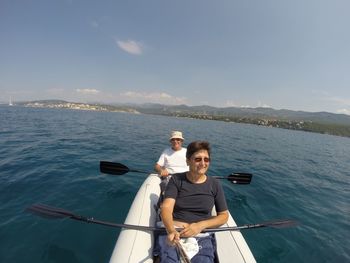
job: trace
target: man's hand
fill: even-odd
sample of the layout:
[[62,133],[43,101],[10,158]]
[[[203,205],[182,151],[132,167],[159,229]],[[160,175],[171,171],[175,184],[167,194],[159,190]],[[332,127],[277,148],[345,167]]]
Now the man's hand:
[[178,242],[180,239],[180,233],[176,231],[174,231],[169,233],[168,232],[167,239],[168,243],[172,246],[174,246],[176,242]]
[[201,232],[204,228],[202,227],[200,223],[192,223],[187,226],[180,232],[180,236],[183,237],[191,237],[195,236]]
[[169,173],[166,168],[161,168],[160,171],[160,173],[159,173],[162,177],[166,177],[170,174]]

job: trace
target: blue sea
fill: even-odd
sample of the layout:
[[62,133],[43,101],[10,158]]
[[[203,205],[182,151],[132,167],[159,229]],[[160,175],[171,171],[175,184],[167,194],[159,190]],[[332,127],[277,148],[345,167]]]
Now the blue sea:
[[103,160],[123,163],[130,168],[151,171],[162,150],[168,146],[168,137],[171,130],[183,130],[187,143],[198,139],[211,141],[212,147],[212,160],[209,174],[226,176],[233,172],[253,172],[253,179],[250,185],[233,185],[226,181],[222,181],[230,210],[238,225],[263,222],[278,219],[291,219],[300,222],[297,226],[281,229],[270,228],[250,229],[242,232],[255,257],[258,262],[350,262],[350,138],[340,137],[243,124],[170,117],[106,112],[82,111],[0,106],[0,262],[54,262],[77,263],[108,262],[120,230],[68,219],[50,220],[33,215],[23,210],[34,203],[44,203],[97,219],[119,223],[123,223],[135,194],[145,178],[144,174],[130,173],[120,176],[100,174],[99,162]]

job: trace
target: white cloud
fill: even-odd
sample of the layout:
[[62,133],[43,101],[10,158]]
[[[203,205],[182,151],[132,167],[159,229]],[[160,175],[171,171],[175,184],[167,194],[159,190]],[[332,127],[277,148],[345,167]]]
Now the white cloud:
[[337,103],[343,105],[350,106],[350,99],[337,97],[333,97],[329,98],[329,100]]
[[233,101],[226,101],[225,106],[228,107],[240,107]]
[[234,102],[235,101],[228,100],[230,101],[226,101],[225,106],[229,107],[233,107],[248,108],[262,107],[263,108],[273,108],[270,105],[263,103],[259,101],[257,105],[256,106],[252,106],[248,104],[242,105],[239,104]]
[[175,97],[164,92],[156,92],[150,93],[140,92],[130,91],[126,91],[126,92],[119,94],[123,97],[125,97],[132,100],[137,100],[137,102],[148,102],[159,103],[178,104],[182,104],[186,103],[187,99],[183,97]]
[[343,114],[350,115],[350,109],[341,109],[337,110],[337,113]]
[[91,21],[90,24],[93,28],[99,28],[99,23],[95,20],[93,21]]
[[101,91],[94,89],[76,89],[77,94],[78,93],[85,94],[97,94]]
[[332,108],[331,109],[330,112],[331,112],[350,115],[350,98],[345,96],[343,97],[338,96],[340,95],[332,95],[326,92],[325,91],[322,95],[321,100],[324,102],[322,106],[327,105]]
[[116,40],[116,42],[119,48],[120,48],[124,51],[131,54],[136,55],[141,55],[143,51],[143,46],[141,43],[131,40],[124,41],[118,40]]
[[258,107],[267,108],[272,108],[270,105],[263,103],[259,101],[258,103]]

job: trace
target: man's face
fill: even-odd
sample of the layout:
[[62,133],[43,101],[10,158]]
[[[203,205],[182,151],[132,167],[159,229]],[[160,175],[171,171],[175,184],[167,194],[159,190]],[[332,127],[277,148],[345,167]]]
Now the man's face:
[[210,162],[210,158],[207,150],[200,150],[196,152],[189,158],[191,159],[187,159],[187,165],[189,166],[190,172],[191,172],[198,175],[205,175],[209,167]]
[[178,138],[174,138],[170,140],[171,145],[172,149],[176,151],[181,149],[182,147],[183,140]]

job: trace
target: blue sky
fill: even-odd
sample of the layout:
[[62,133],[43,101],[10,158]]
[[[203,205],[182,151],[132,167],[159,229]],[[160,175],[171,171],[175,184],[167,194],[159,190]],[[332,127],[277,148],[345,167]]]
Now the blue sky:
[[127,1],[107,0],[96,1],[82,0],[0,0],[0,101],[7,102],[11,96],[13,101],[41,99],[60,99],[79,102],[151,103],[248,107],[271,107],[277,109],[286,109],[312,111],[324,111],[350,114],[350,0],[219,0],[215,1],[201,0],[131,0]]

